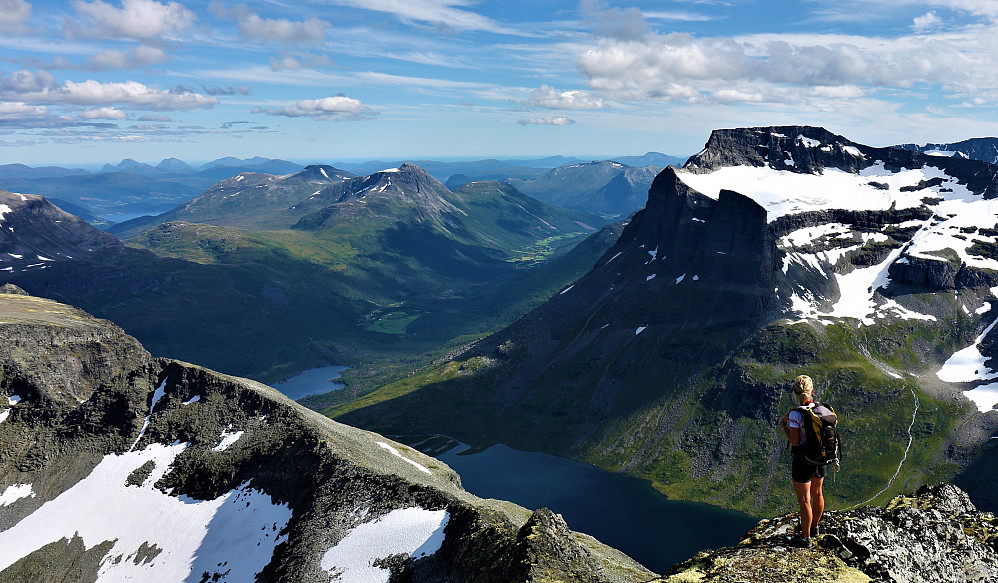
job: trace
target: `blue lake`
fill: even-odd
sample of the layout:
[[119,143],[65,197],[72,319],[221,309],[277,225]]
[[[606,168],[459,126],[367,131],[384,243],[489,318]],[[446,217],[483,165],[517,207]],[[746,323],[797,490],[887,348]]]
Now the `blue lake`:
[[741,513],[702,504],[669,500],[652,488],[649,482],[605,471],[589,465],[542,453],[518,451],[502,445],[495,445],[477,453],[463,454],[464,445],[436,456],[460,474],[465,489],[480,497],[508,500],[530,509],[546,507],[563,516],[570,528],[594,536],[599,540],[624,552],[651,570],[660,573],[672,565],[690,558],[700,550],[737,544],[743,534],[758,523],[757,519]]
[[311,395],[325,393],[342,388],[346,385],[334,382],[347,367],[343,366],[327,366],[308,370],[300,374],[279,383],[270,384],[271,386],[290,398],[296,400]]

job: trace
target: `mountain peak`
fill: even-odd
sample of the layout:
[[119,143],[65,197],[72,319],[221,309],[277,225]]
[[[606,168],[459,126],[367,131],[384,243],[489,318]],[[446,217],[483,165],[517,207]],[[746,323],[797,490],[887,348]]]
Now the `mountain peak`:
[[822,127],[808,126],[771,126],[713,130],[703,150],[687,160],[684,169],[699,173],[710,172],[719,168],[731,166],[767,166],[779,170],[786,170],[801,173],[819,173],[826,167],[837,167],[844,170],[856,171],[871,163],[864,152],[868,147],[857,144]]

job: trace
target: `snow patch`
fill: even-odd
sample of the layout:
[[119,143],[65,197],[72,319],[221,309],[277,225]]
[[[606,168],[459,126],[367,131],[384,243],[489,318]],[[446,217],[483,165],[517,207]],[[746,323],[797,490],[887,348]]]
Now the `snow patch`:
[[608,264],[621,255],[623,253],[622,251],[617,253],[607,261],[604,265]]
[[223,451],[236,442],[245,433],[241,429],[240,431],[230,432],[226,431],[221,434],[221,440],[219,444],[212,448],[212,451],[219,452]]
[[407,462],[426,474],[433,474],[430,470],[424,466],[402,455],[397,449],[386,443],[382,442],[377,442],[379,446],[389,451],[394,455]]
[[805,147],[816,148],[822,145],[819,141],[805,137],[801,134],[797,135],[797,140],[802,143]]
[[678,284],[682,281],[683,281],[686,276],[686,274],[684,273],[676,279],[675,283]]
[[[97,581],[176,581],[197,580],[203,572],[225,571],[215,581],[229,583],[251,582],[270,560],[276,546],[287,538],[281,532],[293,514],[287,505],[275,503],[269,495],[250,488],[248,483],[213,500],[198,500],[184,496],[172,497],[155,488],[154,483],[165,475],[176,457],[190,445],[178,443],[170,445],[155,443],[143,450],[105,456],[89,475],[6,531],[0,532],[0,571],[45,545],[77,535],[88,549],[105,541],[115,541],[100,566]],[[143,543],[163,550],[153,561],[139,564],[117,557],[133,555]],[[155,464],[152,472],[141,485],[125,485],[129,475],[150,461]]]
[[978,380],[987,380],[998,378],[998,373],[989,370],[985,365],[986,358],[979,350],[980,343],[992,330],[998,322],[994,320],[971,345],[956,352],[947,360],[936,374],[939,379],[948,382],[968,382]]
[[12,208],[4,204],[0,204],[0,222],[4,221],[4,217],[5,213],[9,213],[14,212]]
[[5,409],[4,411],[0,412],[0,423],[3,423],[8,417],[10,415],[11,409]]
[[196,395],[191,398],[191,399],[187,401],[182,403],[184,405],[189,405],[197,402],[200,401],[201,397],[200,395]]
[[431,511],[415,507],[394,510],[372,522],[362,524],[353,529],[341,540],[324,554],[320,567],[330,573],[340,583],[388,583],[392,573],[387,569],[372,565],[376,560],[403,553],[416,557],[431,555],[439,549],[444,539],[444,530],[450,516],[446,510]]
[[0,495],[0,507],[11,505],[19,499],[37,496],[34,492],[31,484],[15,484],[7,487]]
[[646,281],[649,281],[653,279],[658,275],[656,274],[652,274],[646,277]]
[[559,295],[566,293],[574,287],[574,284],[569,286],[568,287],[560,292]]
[[649,326],[638,326],[635,331],[635,335],[637,335],[644,331]]
[[[964,395],[976,404],[980,412],[985,412],[992,411],[998,403],[998,383],[983,385],[969,391],[965,391]],[[992,439],[998,438],[994,436]]]
[[651,259],[649,262],[653,261],[657,259],[658,249],[657,245],[656,247],[653,251],[648,251],[649,255],[651,255]]
[[991,309],[991,305],[990,302],[985,302],[982,306],[975,310],[975,314],[980,315],[981,315],[987,312]]
[[165,389],[166,379],[164,379],[158,387],[154,391],[148,415],[145,417],[143,425],[136,439],[128,451],[132,451],[144,435],[148,427],[153,410],[159,399],[165,395]]

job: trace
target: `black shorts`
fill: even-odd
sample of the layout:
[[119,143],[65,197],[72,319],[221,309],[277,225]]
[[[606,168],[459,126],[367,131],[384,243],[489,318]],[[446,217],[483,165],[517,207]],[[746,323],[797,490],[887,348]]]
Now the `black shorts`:
[[800,483],[809,483],[813,477],[825,478],[827,471],[827,465],[816,466],[809,463],[801,457],[794,456],[792,459],[792,469],[791,467],[792,481]]

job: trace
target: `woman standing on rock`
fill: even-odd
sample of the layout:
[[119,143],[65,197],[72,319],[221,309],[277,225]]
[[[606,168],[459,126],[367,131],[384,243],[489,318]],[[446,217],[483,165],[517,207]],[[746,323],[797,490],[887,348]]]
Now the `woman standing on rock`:
[[818,535],[818,525],[824,509],[822,486],[827,469],[825,465],[816,466],[809,463],[800,452],[807,438],[803,426],[804,418],[800,408],[814,408],[813,394],[814,390],[812,378],[802,374],[793,381],[793,390],[800,406],[791,411],[781,419],[780,424],[785,436],[791,444],[792,459],[791,472],[793,489],[797,497],[800,510],[800,527],[789,540],[791,545],[804,548],[811,546],[811,537]]

